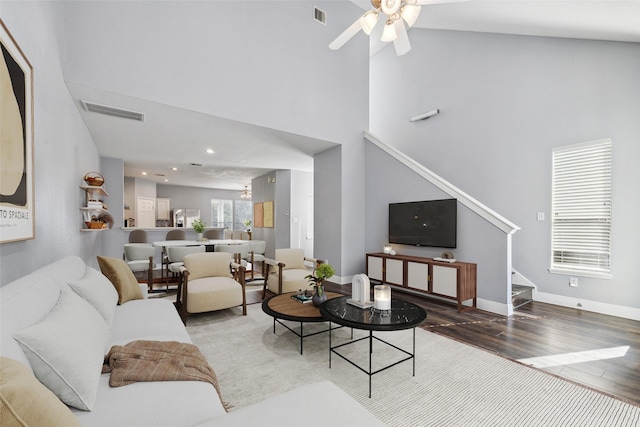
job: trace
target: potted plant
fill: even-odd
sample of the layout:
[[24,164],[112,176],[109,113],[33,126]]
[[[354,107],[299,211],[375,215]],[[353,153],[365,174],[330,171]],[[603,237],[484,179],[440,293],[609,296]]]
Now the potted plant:
[[192,226],[198,237],[197,240],[201,241],[202,239],[203,241],[203,233],[205,228],[205,224],[202,220],[198,218],[192,222]]
[[310,286],[314,288],[315,293],[312,299],[312,303],[317,307],[327,300],[327,297],[324,291],[323,281],[331,277],[335,274],[335,270],[330,264],[326,263],[321,263],[316,266],[312,274],[306,276],[305,278],[311,282]]
[[243,222],[244,226],[245,224],[246,229],[248,232],[251,231],[250,228],[252,221],[248,219],[244,221]]

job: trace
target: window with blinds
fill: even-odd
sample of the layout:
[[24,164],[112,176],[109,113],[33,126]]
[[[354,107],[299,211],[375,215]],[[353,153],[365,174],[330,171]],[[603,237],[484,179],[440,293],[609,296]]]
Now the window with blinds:
[[551,271],[557,273],[566,273],[598,277],[610,277],[611,255],[611,223],[612,175],[611,171],[612,143],[610,139],[560,147],[553,150],[552,203],[552,250]]

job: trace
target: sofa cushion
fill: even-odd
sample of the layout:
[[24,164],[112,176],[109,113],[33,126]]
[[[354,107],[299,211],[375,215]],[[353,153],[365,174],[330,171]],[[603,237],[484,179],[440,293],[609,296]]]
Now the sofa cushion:
[[91,410],[94,403],[109,334],[108,328],[103,318],[92,306],[68,288],[62,290],[58,303],[42,321],[13,333],[14,338],[18,341],[26,355],[37,378],[66,404],[85,410]]
[[35,378],[29,369],[23,364],[15,360],[5,357],[0,357],[0,425],[9,427],[16,426],[48,426],[55,427],[80,426],[79,422],[67,406],[47,388]]
[[117,305],[119,296],[111,282],[102,274],[93,268],[87,267],[85,276],[80,280],[69,282],[69,286],[79,295],[93,306],[102,316],[105,320],[108,326],[111,326],[116,305]]
[[189,270],[189,281],[204,277],[231,277],[229,266],[232,260],[233,255],[230,253],[222,252],[208,253],[198,253],[186,255],[183,260],[184,262],[184,266]]
[[189,280],[188,285],[187,313],[199,313],[218,310],[241,305],[243,302],[243,297],[242,286],[235,279],[228,277],[205,277],[194,280]]
[[116,258],[98,256],[97,259],[102,273],[109,279],[116,289],[119,297],[118,303],[122,304],[128,301],[138,299],[144,299],[138,283],[132,271],[123,260]]

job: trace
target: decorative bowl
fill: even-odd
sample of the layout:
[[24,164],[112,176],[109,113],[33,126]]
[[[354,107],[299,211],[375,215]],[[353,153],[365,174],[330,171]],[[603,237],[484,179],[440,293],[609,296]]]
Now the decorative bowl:
[[101,186],[103,185],[105,181],[102,175],[96,172],[88,172],[83,178],[87,185],[92,186]]

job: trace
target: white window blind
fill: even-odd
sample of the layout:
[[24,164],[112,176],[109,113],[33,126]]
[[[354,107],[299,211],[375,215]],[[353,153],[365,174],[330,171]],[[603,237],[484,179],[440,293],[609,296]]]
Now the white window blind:
[[553,150],[552,204],[552,249],[551,272],[581,274],[588,276],[609,277],[611,270],[611,201],[612,187],[611,169],[612,143],[610,139],[560,147]]

